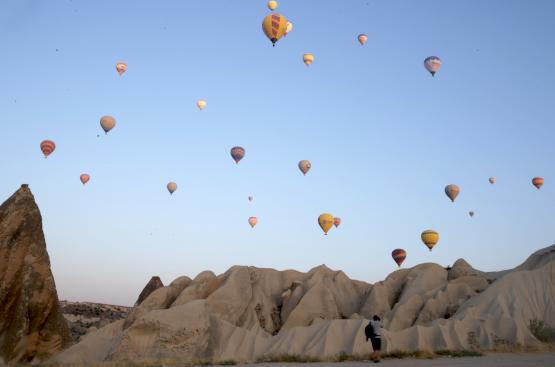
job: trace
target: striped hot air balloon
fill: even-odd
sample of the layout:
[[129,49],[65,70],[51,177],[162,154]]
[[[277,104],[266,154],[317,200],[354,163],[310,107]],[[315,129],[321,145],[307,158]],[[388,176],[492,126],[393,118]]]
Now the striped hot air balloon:
[[51,140],[45,140],[41,142],[40,147],[41,150],[44,155],[45,159],[46,158],[56,149],[56,144]]
[[433,230],[426,230],[422,232],[421,237],[421,238],[424,243],[429,249],[429,251],[432,251],[432,248],[438,243],[439,239],[439,233]]
[[90,179],[90,175],[86,174],[81,174],[80,176],[80,180],[82,183],[84,185],[88,183]]
[[427,71],[431,73],[432,76],[436,76],[435,75],[439,70],[442,64],[442,62],[440,58],[436,56],[429,56],[431,57],[427,57],[424,61],[424,65]]
[[245,154],[245,150],[244,148],[239,146],[236,146],[231,149],[230,153],[233,159],[236,163],[237,164],[244,158]]
[[284,36],[287,30],[287,20],[282,15],[273,13],[265,17],[262,24],[263,31],[267,37],[272,43],[275,47],[275,43]]
[[341,219],[342,218],[336,217],[334,219],[334,224],[336,228],[341,224]]
[[397,263],[398,267],[400,267],[406,258],[407,254],[405,250],[403,249],[396,249],[392,251],[392,256],[393,260]]

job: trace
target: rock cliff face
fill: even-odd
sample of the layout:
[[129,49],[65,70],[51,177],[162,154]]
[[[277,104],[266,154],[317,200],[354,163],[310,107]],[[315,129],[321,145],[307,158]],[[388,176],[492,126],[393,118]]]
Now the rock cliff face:
[[60,310],[55,284],[50,267],[50,262],[42,229],[42,218],[33,196],[27,185],[23,186],[0,207],[0,358],[7,362],[23,361],[27,362],[44,360],[68,346],[71,342],[69,330]]
[[150,280],[146,285],[140,294],[135,304],[135,306],[137,306],[141,304],[149,295],[159,288],[161,288],[164,286],[161,280],[158,276],[153,276]]

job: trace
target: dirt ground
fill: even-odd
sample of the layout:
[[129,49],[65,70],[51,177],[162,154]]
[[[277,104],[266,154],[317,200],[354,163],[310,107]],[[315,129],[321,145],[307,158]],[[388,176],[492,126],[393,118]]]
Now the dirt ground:
[[[329,366],[342,367],[360,367],[370,365],[397,367],[422,367],[426,366],[465,367],[555,367],[555,353],[495,353],[480,357],[448,358],[440,358],[431,360],[421,359],[389,360],[384,360],[378,364],[367,362],[320,363],[299,364],[295,363],[275,363],[267,364],[267,367],[325,367]],[[259,367],[266,366],[266,364],[257,364],[252,367]]]

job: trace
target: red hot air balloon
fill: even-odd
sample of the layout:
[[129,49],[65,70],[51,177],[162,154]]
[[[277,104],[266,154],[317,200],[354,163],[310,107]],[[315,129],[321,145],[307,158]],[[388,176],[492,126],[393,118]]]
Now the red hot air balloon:
[[49,140],[45,140],[41,142],[40,147],[41,150],[45,157],[46,158],[56,149],[56,145],[53,141]]
[[341,219],[342,218],[336,217],[334,219],[334,224],[336,228],[341,224]]
[[396,249],[392,251],[392,257],[399,267],[400,267],[406,258],[407,255],[405,250],[401,249]]
[[532,179],[532,183],[538,190],[542,187],[544,183],[544,179],[540,177],[536,177]]
[[90,175],[86,174],[81,174],[80,176],[80,180],[82,183],[84,185],[88,183],[90,179]]
[[248,222],[253,229],[256,225],[258,221],[257,217],[249,217]]
[[231,148],[231,152],[230,152],[233,159],[236,163],[237,164],[242,160],[245,155],[245,149],[239,146],[238,146]]

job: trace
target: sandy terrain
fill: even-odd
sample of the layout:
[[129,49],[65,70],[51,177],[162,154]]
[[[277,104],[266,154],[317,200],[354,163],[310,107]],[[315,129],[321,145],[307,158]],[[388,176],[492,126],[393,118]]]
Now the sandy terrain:
[[296,363],[274,363],[264,364],[246,365],[244,366],[263,367],[299,367],[303,366],[316,367],[332,366],[339,367],[361,367],[371,365],[397,367],[418,367],[423,366],[470,367],[545,367],[551,367],[555,366],[555,353],[515,353],[511,354],[505,353],[496,353],[481,357],[449,358],[441,358],[432,360],[420,359],[390,360],[385,360],[378,364],[367,362],[322,363],[312,363],[308,364]]

